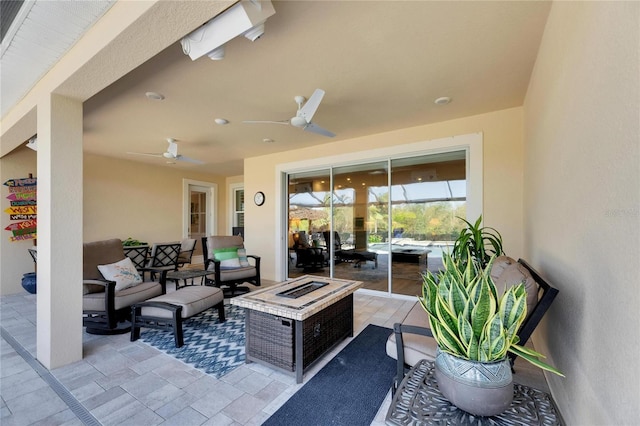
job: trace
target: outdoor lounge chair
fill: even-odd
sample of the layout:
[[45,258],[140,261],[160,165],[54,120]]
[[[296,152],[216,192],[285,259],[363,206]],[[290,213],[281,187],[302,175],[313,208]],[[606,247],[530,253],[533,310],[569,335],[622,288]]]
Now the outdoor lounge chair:
[[[100,241],[83,244],[83,324],[89,334],[116,334],[128,332],[130,328],[130,306],[135,304],[166,293],[166,270],[157,270],[159,281],[145,281],[138,275],[140,282],[129,286],[122,280],[122,276],[130,276],[135,281],[135,265],[125,256],[121,239],[115,239]],[[121,270],[115,274],[117,278],[105,277],[100,270],[115,269],[115,265],[126,260],[130,262],[131,268],[127,269],[123,266]]]
[[191,260],[196,247],[197,239],[186,238],[181,241],[181,246],[178,258],[178,267],[180,268],[187,264],[191,264]]
[[[506,256],[500,256],[495,260],[490,274],[500,294],[508,287],[524,281],[527,294],[527,316],[518,333],[520,345],[525,345],[536,327],[555,298],[559,291],[542,278],[527,262],[519,258],[518,262]],[[422,359],[435,360],[437,344],[431,333],[427,314],[418,301],[402,322],[394,324],[394,331],[387,340],[386,349],[387,354],[397,360],[397,370],[393,386],[394,392],[408,370]],[[516,356],[510,353],[509,355],[512,367]]]
[[329,258],[330,256],[328,248],[316,247],[309,246],[305,231],[300,231],[293,234],[294,243],[293,248],[296,254],[296,268],[302,268],[306,272],[313,272],[329,265]]
[[214,280],[207,279],[207,283],[211,283],[217,287],[228,287],[225,289],[225,297],[230,297],[249,292],[249,288],[245,286],[239,288],[238,284],[245,283],[251,283],[257,286],[261,286],[260,275],[260,257],[253,255],[247,255],[244,247],[243,238],[239,236],[210,236],[202,238],[203,253],[205,269],[214,272]]

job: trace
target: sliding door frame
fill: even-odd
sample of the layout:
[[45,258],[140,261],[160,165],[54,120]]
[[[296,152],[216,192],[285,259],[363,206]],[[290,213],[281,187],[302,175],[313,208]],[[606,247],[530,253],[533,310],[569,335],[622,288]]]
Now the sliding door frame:
[[[376,161],[389,161],[395,159],[464,150],[466,154],[467,198],[466,209],[467,219],[476,218],[483,212],[483,136],[481,132],[463,135],[443,138],[362,151],[280,164],[276,165],[276,184],[276,214],[279,219],[276,223],[276,253],[281,253],[277,258],[281,260],[276,263],[275,276],[276,281],[282,281],[287,277],[288,247],[287,231],[288,227],[288,189],[287,174],[292,173],[310,171],[317,169],[327,169],[331,170],[335,167],[358,164],[364,164]],[[359,291],[380,294],[378,291],[366,290]]]

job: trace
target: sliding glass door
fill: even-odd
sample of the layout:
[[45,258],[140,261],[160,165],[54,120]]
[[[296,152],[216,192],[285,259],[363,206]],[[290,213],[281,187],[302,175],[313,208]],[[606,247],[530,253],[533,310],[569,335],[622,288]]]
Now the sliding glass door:
[[392,255],[392,276],[393,292],[397,294],[414,295],[421,295],[422,276],[428,269],[436,273],[442,265],[442,253],[450,249],[461,228],[462,221],[456,217],[466,218],[466,180],[465,151],[391,160],[391,223],[392,231],[389,245],[385,247]]
[[341,244],[334,244],[333,277],[363,281],[363,288],[388,292],[388,261],[371,246],[388,238],[388,212],[389,206],[388,161],[333,168],[333,201],[332,220],[334,236]]
[[323,231],[329,230],[331,219],[331,191],[330,170],[318,170],[288,175],[288,226],[287,235],[289,256],[288,267],[288,277],[293,278],[309,273],[330,276],[329,252],[323,238]]
[[442,252],[449,250],[463,223],[455,217],[466,217],[466,150],[453,152],[388,159],[361,164],[288,174],[288,229],[289,253],[288,276],[292,278],[305,274],[310,274],[362,281],[365,289],[415,296],[421,293],[422,276],[427,269],[436,272],[442,264]]

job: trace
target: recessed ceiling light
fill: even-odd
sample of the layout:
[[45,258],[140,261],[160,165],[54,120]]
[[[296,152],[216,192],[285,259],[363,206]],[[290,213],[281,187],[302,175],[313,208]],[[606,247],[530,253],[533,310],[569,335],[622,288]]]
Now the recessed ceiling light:
[[274,141],[274,140],[269,138],[265,138],[264,137],[263,142],[268,143],[273,143]]
[[164,100],[165,96],[157,92],[146,92],[145,95],[148,99],[153,100],[158,100],[156,101]]
[[434,102],[435,104],[440,105],[445,105],[451,102],[452,99],[449,97],[440,97],[434,100]]
[[230,122],[226,119],[222,118],[215,118],[215,123],[219,125],[225,125],[229,123]]

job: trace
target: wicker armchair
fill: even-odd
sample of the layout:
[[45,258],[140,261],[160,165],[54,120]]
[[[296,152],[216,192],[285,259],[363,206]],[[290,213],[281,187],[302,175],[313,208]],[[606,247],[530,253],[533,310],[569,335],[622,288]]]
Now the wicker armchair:
[[100,241],[83,244],[83,324],[89,334],[118,334],[128,332],[130,328],[130,306],[134,304],[166,293],[166,271],[158,270],[159,281],[148,281],[120,290],[116,290],[116,282],[105,279],[98,268],[98,265],[108,265],[124,260],[125,256],[121,240],[117,239]]
[[239,236],[211,236],[202,238],[203,253],[205,269],[214,272],[215,280],[208,279],[206,283],[210,283],[218,287],[225,287],[225,297],[230,297],[249,292],[249,288],[245,286],[238,287],[238,284],[245,283],[251,283],[256,286],[261,286],[260,275],[260,257],[253,255],[246,255],[246,263],[234,265],[225,264],[225,261],[219,259],[220,255],[215,255],[223,252],[232,253],[235,251],[237,258],[238,249],[244,252],[244,247],[243,238]]

